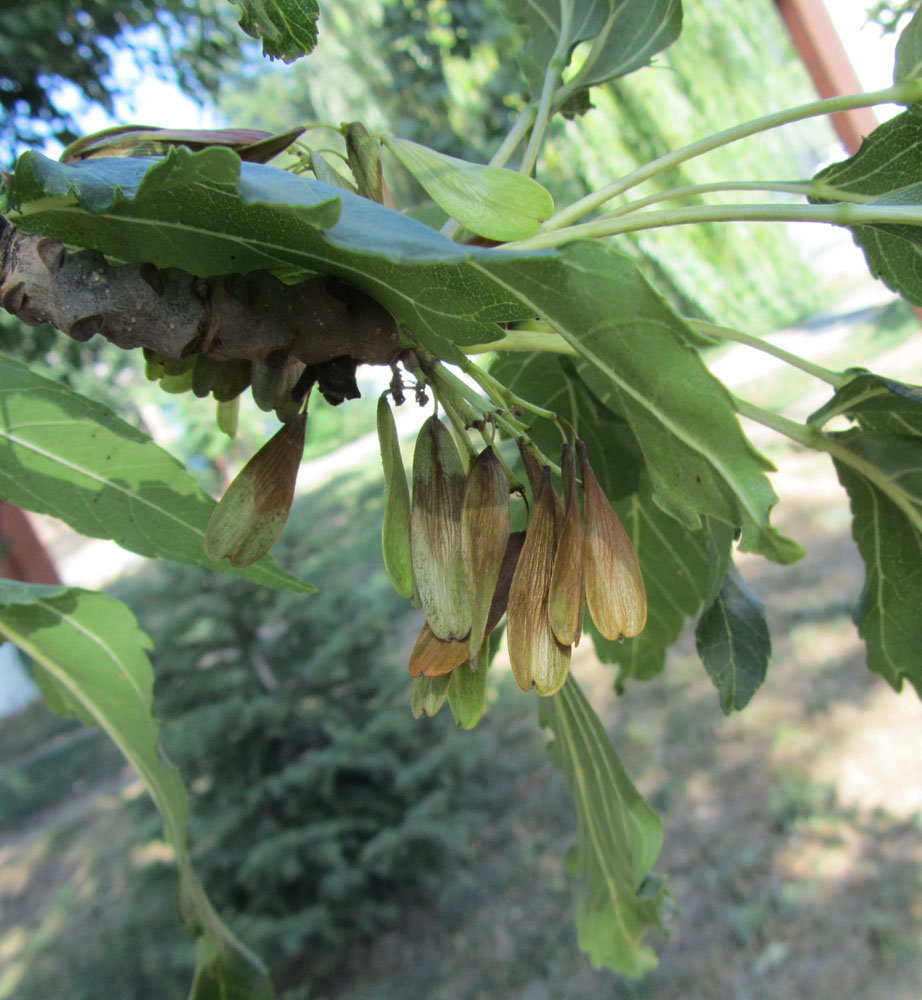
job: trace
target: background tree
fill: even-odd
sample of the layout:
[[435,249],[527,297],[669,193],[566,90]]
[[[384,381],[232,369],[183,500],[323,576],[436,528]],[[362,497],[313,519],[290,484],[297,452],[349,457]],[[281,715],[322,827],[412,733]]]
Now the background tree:
[[123,0],[41,0],[35,3],[7,5],[0,12],[0,148],[7,147],[3,158],[8,161],[17,147],[40,146],[51,137],[65,145],[77,138],[73,116],[62,102],[61,88],[71,84],[84,101],[101,106],[112,115],[119,85],[112,72],[115,51],[129,52],[144,71],[166,75],[199,100],[215,94],[223,63],[238,51],[240,37],[225,17],[219,17],[216,2]]

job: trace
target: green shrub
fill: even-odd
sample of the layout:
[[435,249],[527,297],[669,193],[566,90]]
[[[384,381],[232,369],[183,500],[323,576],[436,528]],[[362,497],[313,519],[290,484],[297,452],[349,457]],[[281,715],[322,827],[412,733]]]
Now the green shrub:
[[230,577],[170,566],[156,567],[119,588],[155,642],[156,702],[166,752],[181,770],[193,794],[190,836],[197,868],[215,905],[247,943],[270,960],[281,983],[304,984],[330,974],[355,944],[400,921],[402,913],[451,877],[451,868],[467,855],[473,834],[484,822],[489,792],[475,774],[485,768],[487,749],[482,733],[452,734],[448,716],[416,722],[409,711],[407,667],[394,659],[392,637],[403,622],[409,650],[418,622],[387,582],[380,560],[380,481],[331,485],[297,503],[281,548],[287,568],[324,583],[321,592],[309,597],[265,591]]

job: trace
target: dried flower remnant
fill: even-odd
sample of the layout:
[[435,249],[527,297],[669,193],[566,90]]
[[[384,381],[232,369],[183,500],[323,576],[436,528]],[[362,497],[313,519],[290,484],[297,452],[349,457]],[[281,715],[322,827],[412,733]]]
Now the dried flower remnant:
[[307,416],[304,412],[281,427],[246,464],[231,484],[211,514],[204,536],[205,551],[211,559],[218,560],[227,557],[233,566],[246,566],[255,562],[268,552],[281,533],[290,512],[298,470],[303,454]]
[[584,562],[586,601],[595,626],[604,637],[613,640],[637,636],[646,625],[647,605],[644,582],[631,540],[601,487],[590,465],[584,444],[578,440],[577,445],[581,463],[585,503]]
[[503,467],[492,448],[484,449],[472,464],[467,477],[461,515],[462,554],[472,613],[469,644],[471,660],[475,662],[487,632],[487,624],[510,533],[509,484]]
[[459,453],[449,430],[437,417],[431,416],[423,425],[418,436],[414,456],[411,520],[411,550],[414,580],[426,618],[435,636],[441,639],[466,639],[471,629],[471,602],[465,575],[461,551],[461,512],[465,487],[465,475]]
[[512,671],[520,687],[527,692],[533,685],[540,695],[551,695],[561,688],[566,680],[569,670],[571,647],[559,642],[553,633],[548,614],[549,589],[558,539],[562,506],[551,484],[549,469],[543,469],[540,489],[528,527],[525,541],[511,585],[507,613],[507,643]]
[[576,472],[576,460],[573,446],[564,445],[561,464],[564,493],[566,498],[565,513],[555,556],[549,592],[549,616],[552,629],[557,640],[564,645],[577,645],[581,636],[585,598],[583,560],[583,528]]

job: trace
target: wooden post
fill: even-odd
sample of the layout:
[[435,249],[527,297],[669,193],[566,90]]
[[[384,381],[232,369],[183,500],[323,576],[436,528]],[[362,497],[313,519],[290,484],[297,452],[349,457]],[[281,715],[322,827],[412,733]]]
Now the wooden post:
[[[821,97],[826,98],[859,92],[863,89],[827,10],[822,0],[776,0],[779,11],[789,31],[793,41]],[[879,123],[873,108],[860,108],[831,115],[833,126],[847,152],[852,155],[858,150],[864,137],[876,128]]]
[[0,576],[29,583],[60,584],[61,580],[50,556],[35,532],[24,511],[9,502],[0,501]]

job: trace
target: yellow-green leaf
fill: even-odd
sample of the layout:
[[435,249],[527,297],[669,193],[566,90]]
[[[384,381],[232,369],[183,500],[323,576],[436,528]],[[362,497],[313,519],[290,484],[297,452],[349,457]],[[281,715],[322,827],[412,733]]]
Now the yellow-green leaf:
[[394,137],[384,137],[385,144],[439,206],[469,230],[483,237],[501,242],[522,239],[534,234],[541,223],[554,213],[553,197],[536,181],[512,170],[473,163],[443,154],[411,141]]

